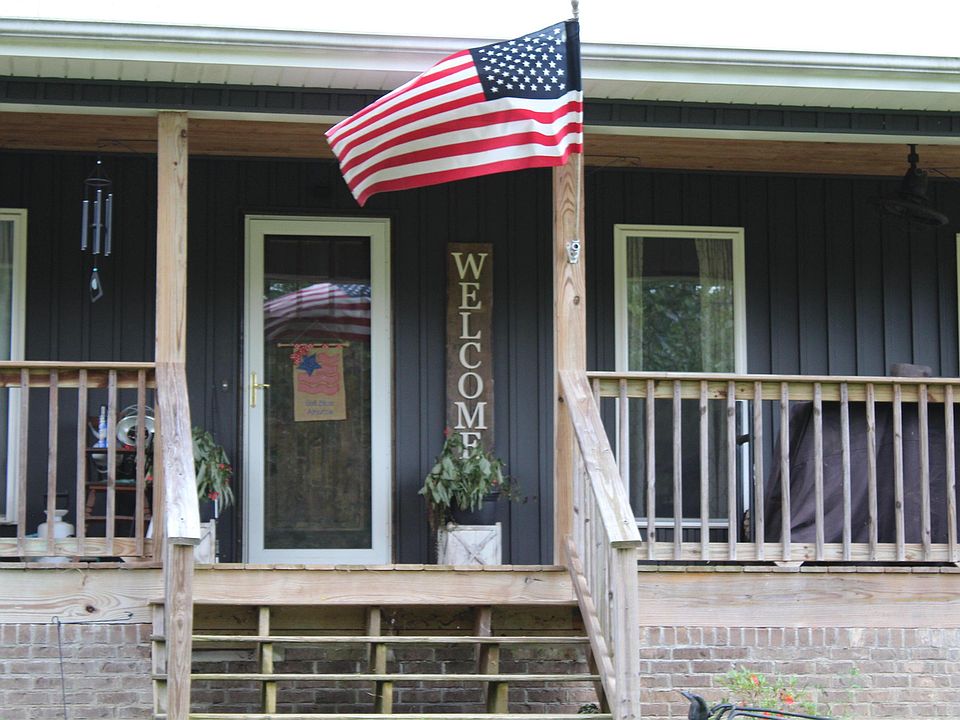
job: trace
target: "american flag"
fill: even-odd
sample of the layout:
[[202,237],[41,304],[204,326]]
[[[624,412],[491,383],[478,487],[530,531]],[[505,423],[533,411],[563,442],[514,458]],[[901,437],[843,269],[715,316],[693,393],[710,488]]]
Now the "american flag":
[[313,284],[264,302],[264,331],[267,339],[294,342],[329,341],[345,339],[368,340],[370,336],[370,285],[358,283],[346,284],[324,282]]
[[578,22],[566,21],[519,38],[454,53],[417,77],[331,128],[326,134],[349,188],[361,206],[375,193],[424,186],[504,171],[564,164],[571,153],[582,152],[582,101]]

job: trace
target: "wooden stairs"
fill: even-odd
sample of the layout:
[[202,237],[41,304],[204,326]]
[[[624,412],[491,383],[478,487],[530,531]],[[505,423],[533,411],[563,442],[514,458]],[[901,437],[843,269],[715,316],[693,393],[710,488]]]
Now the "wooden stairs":
[[[393,719],[454,720],[557,720],[586,717],[578,712],[590,711],[593,720],[611,719],[577,606],[259,606],[196,606],[194,614],[191,720],[389,720]],[[166,669],[162,605],[156,605],[152,646],[155,720],[166,720]]]

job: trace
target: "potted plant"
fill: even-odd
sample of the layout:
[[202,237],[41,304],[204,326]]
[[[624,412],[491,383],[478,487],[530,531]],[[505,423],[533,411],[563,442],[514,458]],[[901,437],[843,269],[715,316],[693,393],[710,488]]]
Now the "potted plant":
[[[233,468],[223,447],[217,443],[210,432],[199,427],[192,427],[193,450],[197,491],[199,500],[209,499],[215,503],[215,514],[232,503],[234,498],[231,484]],[[147,466],[146,471],[148,481],[152,480],[152,472],[153,458],[151,445],[148,449]]]
[[234,472],[223,447],[216,442],[210,432],[198,427],[193,427],[192,432],[197,491],[200,499],[206,498],[213,501],[218,509],[227,508],[233,501],[233,493],[230,483]]
[[[427,499],[431,526],[435,528],[451,522],[462,524],[492,524],[494,520],[494,504],[500,496],[513,498],[513,488],[508,477],[503,470],[503,462],[485,450],[480,445],[465,447],[461,434],[447,429],[443,447],[434,465],[424,479],[423,485],[419,492]],[[463,513],[479,512],[486,503],[489,510],[486,517],[464,517]]]

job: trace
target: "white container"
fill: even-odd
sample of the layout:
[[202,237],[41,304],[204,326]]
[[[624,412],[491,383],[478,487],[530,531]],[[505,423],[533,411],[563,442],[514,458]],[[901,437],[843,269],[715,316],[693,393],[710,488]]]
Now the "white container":
[[[69,512],[65,509],[58,509],[54,511],[53,534],[55,539],[71,537],[74,535],[75,526],[61,519]],[[59,556],[39,557],[38,562],[51,563],[65,563],[70,561],[70,558]],[[37,532],[37,537],[42,540],[47,538],[48,528],[48,522],[43,522],[38,525]],[[49,514],[46,519],[49,521]]]

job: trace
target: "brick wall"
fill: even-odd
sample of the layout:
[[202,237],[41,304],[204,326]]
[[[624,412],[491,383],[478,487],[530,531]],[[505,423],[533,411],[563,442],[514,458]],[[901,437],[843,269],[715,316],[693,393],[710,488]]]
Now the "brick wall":
[[[810,688],[818,688],[834,714],[857,718],[939,718],[960,716],[960,630],[651,627],[642,629],[643,718],[686,718],[686,705],[677,690],[687,688],[715,702],[723,696],[717,677],[740,665],[765,674],[799,676]],[[149,718],[151,706],[149,625],[90,624],[62,626],[65,683],[70,720]],[[56,626],[51,624],[0,625],[0,720],[58,720],[62,719],[60,672]],[[352,683],[339,688],[287,684],[280,687],[281,712],[369,711],[373,702],[370,685]],[[394,709],[398,712],[481,710],[482,697],[479,685],[439,687],[435,684],[396,684]],[[511,712],[573,711],[595,697],[590,686],[541,684],[510,687]],[[390,667],[412,672],[470,672],[474,669],[473,648],[398,647],[391,652]],[[582,650],[568,648],[504,648],[502,669],[517,672],[585,672]],[[367,667],[362,648],[338,648],[321,659],[309,648],[288,648],[276,671],[351,672]],[[256,710],[260,695],[256,686],[194,683],[194,709]],[[234,653],[196,663],[197,672],[210,668],[254,671],[253,658]]]
[[716,703],[725,692],[716,679],[733,668],[746,667],[769,676],[796,676],[827,703],[833,715],[854,718],[939,718],[960,716],[960,629],[770,628],[652,627],[641,630],[644,718],[686,718],[687,705],[677,690],[688,689]]
[[63,687],[61,683],[61,667],[56,624],[2,624],[0,628],[0,720],[59,720],[63,718],[63,688],[65,688],[69,720],[138,720],[150,717],[152,709],[152,686],[150,676],[150,626],[141,624],[65,624],[61,626]]

